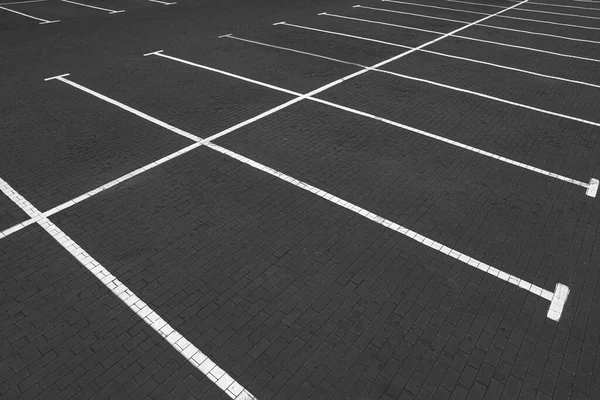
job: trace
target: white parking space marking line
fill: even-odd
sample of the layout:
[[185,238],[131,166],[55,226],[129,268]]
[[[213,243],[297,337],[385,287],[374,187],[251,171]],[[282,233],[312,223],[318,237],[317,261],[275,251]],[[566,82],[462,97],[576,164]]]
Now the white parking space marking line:
[[[49,217],[75,205],[112,187],[130,179],[142,173],[152,169],[160,165],[189,152],[201,146],[203,143],[195,143],[155,161],[122,176],[87,192],[73,199],[67,201],[49,210],[42,213],[42,217]],[[0,239],[18,231],[33,223],[37,222],[36,219],[31,219],[0,232]]]
[[[517,11],[529,12],[547,14],[563,16],[576,17],[588,19],[600,20],[600,17],[587,16],[575,14],[562,13],[546,11],[533,9],[523,8],[518,8],[514,10]],[[469,4],[474,5],[491,7],[496,8],[505,8],[502,6],[495,5],[483,3],[469,2],[461,0],[447,0],[445,1],[456,3]]]
[[[566,8],[580,9],[589,10],[600,11],[600,9],[596,8],[588,7],[584,7],[568,5],[551,3],[537,2],[533,1],[529,1],[528,4],[540,5],[547,6],[559,7]],[[507,0],[505,1],[514,2],[518,2],[518,0]]]
[[[572,0],[577,2],[592,3],[600,3],[600,1],[588,0]],[[600,8],[593,8],[596,10],[600,10]]]
[[[592,30],[600,30],[598,27],[583,26],[571,24],[561,23],[551,21],[520,17],[511,16],[503,15],[499,15],[498,18],[512,19],[538,23],[570,27]],[[490,15],[483,12],[479,12],[468,10],[436,6],[426,5],[418,5],[423,7],[440,9],[472,14],[483,15]],[[384,2],[403,4],[417,5],[416,3],[409,3],[401,1],[393,0],[380,0]]]
[[[508,100],[478,92],[441,83],[438,82],[411,76],[387,70],[375,69],[375,71],[392,75],[405,79],[416,81],[439,87],[484,98],[490,100],[495,101],[513,106],[530,110],[544,114],[571,120],[593,126],[600,127],[600,122],[595,122],[572,116],[539,108],[537,107],[524,104]],[[348,62],[334,59],[330,60],[348,64]],[[202,66],[201,67],[209,70],[213,70],[210,67]],[[226,75],[229,73],[222,71],[217,71]],[[243,77],[235,76],[239,79],[244,79]],[[267,85],[261,82],[260,84],[264,86]],[[317,56],[320,58],[326,58],[322,56]],[[282,90],[281,88],[277,88],[277,90]],[[310,55],[314,56],[314,54],[306,54]],[[179,61],[184,62],[180,58]]]
[[43,21],[39,23],[42,24],[47,24],[60,22],[60,20],[53,20],[51,21],[29,15],[18,11],[12,10],[12,9],[0,6],[0,9],[14,13],[33,19],[39,21]]
[[[424,48],[477,24],[494,17],[527,2],[529,0],[525,0],[521,2],[498,12],[487,16],[443,35],[437,38],[413,48],[410,49],[402,53],[388,59],[380,62],[370,67],[361,70],[322,87],[306,94],[306,96],[312,96],[348,80],[356,77],[387,64],[395,61],[414,52]],[[273,25],[281,24],[282,22],[276,23]]]
[[236,36],[231,34],[223,35],[218,38],[227,38],[268,47],[293,52],[295,53],[307,55],[324,59],[340,63],[357,66],[358,67],[365,68],[368,66],[357,63],[346,61],[322,55],[303,51],[286,47],[274,45],[262,42],[247,39]]
[[[244,389],[239,395],[232,397],[239,392],[240,384],[235,384],[235,390],[224,389],[224,382],[230,383],[232,378],[223,379],[224,374],[220,368],[217,376],[211,373],[216,367],[212,361],[207,361],[206,356],[181,336],[144,303],[57,227],[42,213],[17,193],[4,181],[0,179],[0,189],[24,211],[30,216],[31,220],[37,222],[122,300],[135,312],[166,339],[179,353],[220,387],[225,390],[230,397],[237,399],[254,399],[252,395]],[[503,272],[388,220],[330,194],[214,144],[209,142],[220,135],[214,135],[183,150],[188,151],[203,144],[213,149],[311,192],[327,200],[337,204],[384,226],[482,271],[516,285],[546,299],[553,299],[547,317],[559,322],[568,293],[563,285],[553,293],[526,282],[517,277]],[[250,122],[245,121],[237,125],[245,125]],[[247,121],[256,120],[256,117]],[[181,345],[182,339],[185,345]]]
[[156,0],[146,0],[148,1],[156,3],[159,3],[165,5],[173,5],[178,3],[176,2],[167,2]]
[[60,0],[60,1],[85,7],[106,11],[110,14],[121,13],[125,12],[125,10],[115,10],[107,9],[99,7],[86,4],[80,3],[70,0]]
[[[160,53],[150,53],[160,56],[188,65],[203,69],[228,76],[292,95],[298,96],[298,99],[303,98],[320,103],[381,122],[425,136],[458,147],[522,168],[553,178],[567,182],[576,185],[588,188],[589,184],[554,173],[489,152],[437,135],[403,124],[365,112],[331,102],[310,95],[303,95],[299,93],[273,85],[269,84],[211,67],[170,56]],[[388,73],[395,75],[393,72],[377,69],[372,71]]]
[[309,184],[292,177],[213,143],[207,143],[206,146],[212,149],[277,178],[282,180],[353,212],[380,225],[418,242],[436,251],[441,252],[461,262],[530,292],[545,299],[553,299],[546,317],[558,322],[561,317],[563,308],[569,293],[568,286],[557,284],[555,293],[540,288],[513,275],[501,271],[471,257],[435,241],[385,218],[380,216]]
[[[451,32],[450,36],[461,39],[497,45],[500,46],[514,48],[557,56],[576,59],[593,62],[600,62],[600,59],[597,59],[579,56],[562,53],[554,52],[540,49],[494,41],[481,39],[459,35],[453,34]],[[395,27],[403,29],[418,31],[441,35],[445,34],[442,32],[424,29],[389,23],[374,20],[345,16],[337,14],[325,13],[320,13],[319,15],[337,18],[352,20],[374,24]]]
[[[600,88],[600,85],[561,77],[543,74],[531,71],[483,61],[434,51],[425,49],[421,49],[418,51],[450,58],[457,59],[480,64],[513,71],[532,75],[555,80],[592,87]],[[299,25],[288,23],[280,23],[279,26],[287,26],[329,34],[377,43],[402,48],[410,49],[412,47],[395,43],[343,33]]]
[[[523,33],[533,35],[549,37],[572,41],[600,44],[600,41],[591,40],[574,38],[570,37],[551,34],[530,31],[484,24],[479,24],[479,26],[494,29]],[[368,6],[356,5],[352,8],[360,8],[391,13],[409,15],[424,18],[440,20],[459,23],[468,23],[469,21],[451,19],[420,14],[404,12],[402,11],[378,8]]]
[[[0,190],[42,227],[56,241],[89,271],[106,287],[124,303],[132,311],[141,319],[165,339],[169,344],[191,364],[213,382],[223,389],[232,399],[241,400],[247,400],[256,399],[252,394],[242,387],[242,392],[235,396],[226,391],[235,381],[196,347],[175,330],[151,308],[138,297],[124,284],[120,281],[57,226],[46,217],[35,207],[12,188],[7,182],[0,178]],[[209,360],[212,366],[207,372],[201,366]],[[219,370],[219,378],[215,377],[213,372]],[[235,388],[241,387],[238,383]]]
[[36,222],[35,220],[31,219],[24,221],[0,232],[0,239],[2,239],[32,224]]
[[14,5],[31,3],[35,3],[49,1],[47,0],[30,0],[26,1],[23,1],[0,3],[0,6],[9,5]]
[[302,96],[299,93],[289,90],[281,88],[248,78],[240,78],[238,75],[215,69],[211,67],[199,64],[179,58],[167,55],[161,51],[144,54],[144,56],[154,55],[165,58],[170,59],[175,61],[193,66],[202,68],[209,71],[221,73],[224,75],[244,80],[248,82],[256,84],[286,93],[295,96]]

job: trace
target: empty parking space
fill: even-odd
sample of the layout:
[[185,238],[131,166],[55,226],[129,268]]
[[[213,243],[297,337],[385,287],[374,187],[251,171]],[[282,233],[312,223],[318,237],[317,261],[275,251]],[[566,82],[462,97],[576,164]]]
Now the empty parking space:
[[[251,34],[234,32],[229,34],[235,38],[255,41],[254,46],[269,45],[295,49],[313,54],[321,54],[335,59],[347,61],[364,65],[373,65],[383,59],[391,58],[398,53],[398,49],[388,45],[371,42],[369,46],[365,46],[363,42],[350,37],[332,35],[321,31],[326,29],[317,28],[309,29],[295,28],[291,25],[279,24]],[[299,24],[295,21],[291,21],[287,24]],[[224,36],[221,40],[232,40]]]
[[556,117],[568,119],[572,118],[585,120],[591,123],[600,122],[594,104],[594,99],[597,98],[600,87],[590,86],[548,78],[532,76],[528,74],[499,68],[488,65],[459,60],[428,53],[419,52],[408,57],[400,62],[391,64],[385,69],[405,75],[406,79],[413,77],[424,79],[424,83],[445,85],[448,91],[467,90],[466,95],[477,96],[487,96],[494,101],[499,102],[498,107],[508,104],[518,108],[531,107],[532,113],[540,113],[548,115],[554,112]]
[[[175,57],[217,69],[226,69],[230,72],[303,93],[308,92],[358,70],[356,66],[346,65],[341,65],[332,61],[316,59],[299,54],[285,54],[258,47],[253,48],[235,41],[219,40],[215,51],[207,51],[197,52],[192,49],[188,49],[184,51],[171,52],[170,49],[164,49],[166,53]],[[156,64],[162,64],[173,73],[184,69],[191,77],[193,73],[198,72],[196,68],[150,57],[147,61]],[[211,77],[235,84],[235,80],[218,77],[218,75],[207,73],[200,76],[207,80]]]
[[[119,102],[167,123],[201,137],[207,137],[289,100],[289,96],[236,80],[170,62],[156,58],[145,58],[139,53],[137,63],[130,69],[124,69],[114,73],[99,71],[90,75],[86,74],[68,75],[68,79],[91,91],[106,96],[109,100]],[[95,103],[107,110],[106,117],[118,111],[118,107],[83,90],[58,81],[49,81],[47,85]],[[210,64],[210,60],[205,61]]]
[[30,110],[16,109],[4,118],[4,124],[1,168],[8,181],[34,204],[44,211],[73,198],[96,187],[181,148],[189,144],[178,136],[166,134],[160,129],[94,98],[62,84],[41,82],[41,86],[36,85],[37,93],[29,102],[36,108],[36,117],[31,119]]
[[[494,228],[499,214],[503,214],[503,226],[510,227],[514,241],[533,251],[535,246],[527,243],[528,233],[517,223],[526,215],[533,214],[530,208],[562,208],[561,202],[574,199],[570,195],[559,201],[571,189],[557,182],[548,182],[545,178],[473,153],[463,154],[464,150],[410,132],[314,103],[305,103],[296,105],[281,113],[279,117],[271,117],[218,140],[218,144],[294,177],[303,177],[304,181],[379,215],[416,231],[423,235],[462,252],[486,254],[483,260],[494,266],[491,251],[478,249],[480,243],[496,243],[498,253],[507,259],[528,259],[521,247],[498,243],[499,226]],[[534,282],[546,274],[535,272],[535,263],[530,260],[527,266],[507,265],[505,271]],[[581,207],[592,200],[584,200],[581,191]],[[546,220],[546,226],[562,222]],[[495,204],[497,209],[493,210],[487,204]],[[502,203],[508,213],[502,213]]]
[[600,84],[600,80],[595,71],[598,63],[591,61],[534,52],[524,49],[515,49],[506,47],[496,46],[492,52],[488,43],[475,43],[468,40],[456,38],[450,38],[432,46],[431,50],[505,66],[516,68],[548,75],[552,77],[559,77],[586,83]]
[[[508,105],[500,105],[496,102],[418,82],[391,78],[381,74],[358,78],[354,82],[324,93],[321,98],[432,133],[544,169],[570,176],[578,176],[586,182],[590,178],[584,177],[598,171],[592,149],[596,140],[597,128],[574,121],[553,117]],[[443,105],[445,111],[442,115],[436,111]]]

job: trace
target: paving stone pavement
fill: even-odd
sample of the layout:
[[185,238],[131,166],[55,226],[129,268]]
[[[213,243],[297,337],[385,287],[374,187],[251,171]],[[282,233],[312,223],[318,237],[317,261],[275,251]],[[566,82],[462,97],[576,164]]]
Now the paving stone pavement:
[[[377,0],[239,1],[203,2],[180,0],[172,6],[145,0],[80,0],[86,4],[126,12],[114,14],[55,0],[1,6],[58,23],[46,24],[0,8],[0,179],[0,274],[0,399],[223,399],[235,397],[160,332],[136,308],[119,299],[112,285],[98,279],[67,250],[61,237],[53,237],[13,202],[8,185],[43,212],[62,204],[65,208],[47,218],[255,399],[349,399],[600,399],[599,204],[582,186],[499,161],[472,149],[488,152],[584,182],[600,177],[600,127],[372,70],[338,84],[314,96],[376,117],[371,118],[305,98],[215,139],[214,144],[241,155],[236,159],[195,142],[61,81],[43,79],[70,72],[70,80],[204,140],[295,98],[277,88],[304,94],[408,50],[382,42],[415,48],[436,38],[436,34],[390,26],[399,25],[447,33],[462,26],[458,23],[353,7],[366,6],[472,22],[501,8],[436,0],[423,0],[420,4],[464,10],[454,11]],[[494,45],[448,36],[425,49],[489,63],[485,64],[417,51],[384,65],[381,69],[485,94],[600,124],[598,62]],[[511,10],[505,16],[555,21],[551,24],[495,17],[485,24],[581,39],[588,42],[471,26],[458,35],[582,57],[598,58],[600,26],[597,19]],[[559,322],[547,317],[550,301],[396,231],[383,218],[553,293],[558,282],[571,289]],[[599,9],[591,10],[526,3],[526,9],[600,17],[600,5],[562,0],[542,0],[546,3]],[[155,51],[257,81],[251,82],[144,53]],[[68,201],[123,176],[128,178],[73,205]],[[240,162],[242,156],[305,183],[299,185],[268,173],[259,165]],[[503,69],[490,63],[588,83],[580,84]],[[469,150],[416,133],[421,130],[472,146]],[[516,2],[479,0],[488,4],[510,8]],[[317,14],[324,13],[382,22],[386,25]],[[152,168],[132,176],[126,175],[149,164]],[[315,196],[307,184],[329,193]],[[226,34],[258,43],[217,37]],[[151,164],[182,149],[169,161]],[[408,125],[400,128],[377,118]],[[342,208],[337,198],[355,205]],[[596,30],[558,24],[586,25]]]

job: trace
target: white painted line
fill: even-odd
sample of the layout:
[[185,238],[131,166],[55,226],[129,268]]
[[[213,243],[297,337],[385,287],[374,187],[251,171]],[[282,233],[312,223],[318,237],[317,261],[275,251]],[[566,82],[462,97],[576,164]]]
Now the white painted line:
[[[600,30],[598,27],[583,26],[571,24],[561,23],[551,21],[511,16],[503,15],[499,15],[498,18],[512,19],[538,23],[554,25],[593,30]],[[440,9],[472,14],[481,15],[490,15],[483,12],[479,12],[468,10],[436,6],[426,5],[419,5],[425,7]],[[381,1],[393,3],[417,5],[418,4],[394,0],[381,0]]]
[[[577,2],[592,3],[600,3],[600,1],[588,0],[572,0]],[[596,10],[600,10],[600,8],[595,8]]]
[[[356,77],[387,64],[413,53],[455,34],[477,24],[492,18],[518,6],[527,2],[529,0],[525,0],[520,3],[514,5],[498,12],[487,16],[457,29],[442,35],[437,38],[413,48],[410,49],[400,54],[378,63],[368,68],[363,69],[338,80],[313,91],[307,94],[307,96],[312,96],[348,80]],[[273,25],[283,24],[286,22],[280,22]]]
[[48,24],[50,23],[61,22],[57,20],[55,21],[51,21],[36,17],[17,11],[13,10],[12,9],[0,6],[0,9],[24,16],[38,21],[43,21],[39,24]]
[[[509,44],[501,42],[493,41],[458,35],[452,33],[448,34],[444,34],[443,32],[435,31],[395,24],[372,20],[327,13],[320,13],[320,15],[363,22],[379,25],[390,26],[404,29],[424,32],[441,35],[448,35],[457,38],[473,41],[497,45],[505,47],[516,48],[524,50],[547,54],[563,57],[577,59],[594,62],[600,62],[600,59],[591,58],[561,53],[523,46]],[[469,24],[464,27],[470,26]]]
[[[519,8],[514,10],[517,11],[530,12],[539,13],[557,15],[563,16],[576,17],[588,19],[600,20],[600,17],[596,17],[573,14],[553,12],[546,11],[526,8]],[[447,0],[445,1],[456,3],[469,4],[474,5],[491,7],[496,8],[505,8],[502,6],[495,5],[483,3],[469,2],[461,0]]]
[[80,3],[70,0],[60,0],[60,1],[85,7],[106,11],[110,14],[121,13],[126,11],[124,10],[113,10],[99,7],[86,4]]
[[[600,88],[600,85],[576,80],[538,73],[533,71],[525,70],[504,65],[492,63],[474,59],[453,55],[446,53],[438,52],[425,49],[418,50],[427,53],[460,60],[486,65],[494,67],[532,75],[550,79],[559,80],[565,82],[587,86],[591,87]],[[340,36],[382,44],[402,48],[411,49],[412,47],[390,42],[383,41],[375,39],[352,35],[339,32],[320,29],[287,23],[281,23],[278,25],[292,27]]]
[[[226,376],[226,380],[229,384],[225,389],[236,381],[212,362],[213,366],[209,371],[203,371],[201,365],[207,361],[208,357],[176,331],[161,317],[104,267],[74,241],[56,225],[47,218],[43,216],[41,212],[12,188],[7,182],[0,178],[0,190],[33,219],[54,239],[82,265],[98,279],[130,309],[159,334],[180,354],[187,359],[189,363],[199,370],[213,382],[219,385],[218,381]],[[247,400],[256,398],[244,388],[236,397],[227,392],[232,399]],[[218,370],[219,379],[215,378],[215,374]],[[186,345],[181,345],[183,339]],[[237,383],[236,388],[242,387]],[[202,364],[197,361],[203,360]]]
[[[217,73],[255,84],[295,96],[299,99],[304,98],[358,115],[372,119],[437,140],[467,150],[537,173],[583,187],[588,188],[588,184],[577,180],[554,173],[486,151],[437,135],[403,124],[365,112],[341,105],[308,95],[304,95],[293,91],[221,70],[178,58],[165,55],[161,53],[157,55],[185,64]],[[372,68],[373,71],[381,72],[417,80],[417,78],[413,78],[376,68]],[[205,141],[214,140],[212,137]]]
[[248,78],[242,77],[238,75],[217,69],[204,65],[192,62],[179,58],[167,55],[161,52],[155,52],[151,55],[154,55],[165,58],[185,64],[203,69],[239,79],[262,86],[266,87],[286,93],[295,96],[302,96],[302,94],[258,81]]
[[[523,33],[532,35],[550,37],[572,41],[589,43],[600,44],[600,41],[581,39],[558,35],[523,30],[484,24],[479,24],[478,26],[494,29]],[[359,5],[355,5],[354,8],[360,8],[391,13],[409,15],[424,18],[440,20],[458,23],[468,23],[469,21],[460,20],[438,17],[427,15],[419,14],[387,9]]]
[[597,179],[592,178],[589,183],[588,188],[587,192],[586,190],[586,195],[590,197],[596,197],[598,190],[599,184],[599,180]]
[[54,76],[47,78],[44,79],[44,81],[48,81],[56,79],[67,76],[71,75],[68,73],[65,74],[61,74],[61,75]]
[[31,3],[35,3],[49,1],[47,0],[29,0],[27,1],[18,1],[12,2],[0,3],[0,6],[9,5],[14,5]]
[[418,242],[423,245],[447,255],[465,264],[492,275],[543,298],[552,297],[552,301],[547,317],[555,321],[559,321],[562,313],[562,307],[568,295],[568,289],[564,284],[554,293],[542,289],[542,293],[531,289],[535,286],[513,275],[498,270],[484,263],[435,241],[385,218],[380,216],[329,193],[257,162],[213,143],[207,143],[206,146],[220,153],[228,156],[254,168],[291,184],[359,215],[391,230]]
[[554,293],[552,297],[551,304],[547,314],[547,317],[555,321],[559,321],[565,304],[568,297],[570,291],[568,287],[560,283],[557,283],[555,289]]
[[589,184],[548,171],[517,161],[480,149],[474,147],[466,144],[437,135],[403,124],[381,117],[327,101],[322,99],[310,97],[310,100],[324,104],[350,112],[355,114],[364,116],[406,130],[440,141],[444,142],[453,146],[477,153],[481,155],[525,169],[543,175],[579,186],[588,188]]
[[161,4],[166,5],[173,5],[178,3],[176,2],[167,2],[156,0],[146,0],[148,1]]
[[0,232],[0,239],[2,239],[32,224],[36,222],[35,220],[31,219],[30,219],[23,222],[13,226]]
[[[561,4],[547,3],[541,2],[529,1],[528,4],[540,5],[547,6],[559,7],[566,8],[580,9],[589,10],[600,11],[600,9],[591,7],[584,7],[567,5]],[[518,0],[507,0],[505,1],[514,2],[518,2]]]
[[322,55],[303,51],[286,47],[278,46],[262,42],[247,39],[236,36],[230,34],[228,35],[219,36],[219,38],[227,38],[249,43],[256,44],[262,46],[283,50],[305,55],[311,56],[336,62],[345,64],[352,65],[363,68],[367,68],[367,66],[358,63],[346,61]]
[[489,95],[482,93],[448,85],[433,81],[397,73],[390,71],[380,71],[403,78],[415,81],[417,81],[444,88],[476,96],[514,106],[538,112],[544,114],[566,119],[593,126],[600,127],[600,123],[576,117],[539,108]]
[[[482,93],[448,85],[433,81],[385,70],[375,69],[374,71],[388,74],[406,79],[420,82],[476,96],[506,104],[513,106],[522,108],[557,117],[571,120],[593,126],[600,127],[600,123],[576,117],[539,108],[489,95]],[[304,53],[304,54],[321,58],[325,58],[336,62],[348,64],[353,64],[349,62],[314,54],[315,53]],[[247,80],[248,79],[235,74],[235,78]],[[207,67],[198,65],[195,65],[205,69],[214,70]],[[258,81],[258,84],[269,87],[270,86]],[[218,70],[217,72],[228,75],[228,73]],[[354,64],[355,65],[365,68],[366,67],[359,64]],[[283,50],[289,50],[289,49],[278,47]],[[257,44],[263,44],[259,42],[253,42]],[[282,90],[280,87],[275,90]],[[299,94],[291,93],[297,95]]]
[[65,78],[65,76],[69,74],[65,74],[45,79],[48,80],[54,79],[65,83],[98,98],[114,105],[124,110],[134,114],[149,121],[179,134],[180,135],[195,141],[202,140],[198,137],[157,119],[126,105],[101,94],[75,82]]
[[165,50],[158,50],[156,51],[143,54],[144,58],[145,57],[152,55],[155,55],[160,53],[164,51]]

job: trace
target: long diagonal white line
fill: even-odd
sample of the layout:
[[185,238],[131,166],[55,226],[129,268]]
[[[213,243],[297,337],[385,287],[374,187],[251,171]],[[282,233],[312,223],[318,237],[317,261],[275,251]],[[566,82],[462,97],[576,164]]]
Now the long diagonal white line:
[[10,2],[0,3],[0,6],[9,5],[15,5],[31,3],[35,3],[49,1],[47,0],[28,0],[26,1],[22,1]]
[[0,190],[35,221],[55,240],[127,306],[133,312],[159,334],[180,354],[190,363],[224,391],[233,399],[240,400],[251,400],[256,398],[195,346],[173,328],[149,306],[144,302],[127,287],[57,226],[46,217],[34,206],[10,186],[7,182],[0,178]]
[[12,9],[0,6],[0,9],[10,12],[33,19],[39,21],[43,21],[39,23],[42,24],[48,24],[53,23],[60,22],[60,20],[53,20],[51,21],[29,15],[18,11],[12,10]]
[[[594,198],[596,194],[593,189],[596,181],[598,180],[592,179],[589,184],[535,167],[489,152],[471,146],[400,123],[368,113],[311,96],[301,94],[287,89],[221,70],[175,57],[166,55],[161,51],[150,54],[165,58],[188,65],[224,75],[255,84],[285,93],[293,95],[336,108],[358,115],[372,119],[431,138],[467,150],[474,152],[487,157],[519,167],[553,178],[586,188],[586,195]],[[421,81],[421,79],[413,78],[377,68],[372,70],[376,72],[381,72]]]
[[[600,127],[600,123],[548,110],[512,101],[470,90],[449,85],[443,84],[438,82],[411,76],[386,70],[376,69],[374,71],[392,75],[398,77],[423,83],[476,96],[506,104],[521,108],[522,108],[557,117],[571,120],[585,124]],[[348,64],[348,62],[334,59],[330,59],[333,61]],[[203,66],[206,70],[211,68]],[[223,71],[222,74],[229,74]],[[278,90],[286,90],[284,89],[278,88]],[[321,58],[325,57],[317,56]],[[182,61],[180,58],[178,61]]]
[[[500,46],[514,48],[557,56],[568,58],[578,59],[586,61],[596,62],[600,63],[600,59],[591,58],[556,52],[523,46],[488,40],[453,34],[451,34],[452,37],[472,41],[497,45]],[[442,32],[436,31],[412,27],[402,25],[367,19],[346,16],[337,14],[325,13],[320,13],[319,15],[343,19],[358,21],[372,24],[395,27],[398,28],[423,32],[440,35],[445,34]]]
[[[518,8],[514,10],[516,11],[531,12],[538,13],[556,15],[582,18],[589,19],[600,20],[600,17],[586,16],[577,14],[573,14],[553,12],[533,9],[525,8]],[[496,8],[505,8],[502,6],[495,5],[483,3],[470,2],[459,0],[447,0],[445,1],[456,3],[469,4],[474,5],[491,7]]]
[[[422,244],[445,254],[482,271],[526,290],[551,302],[547,315],[552,320],[559,321],[569,292],[568,287],[557,282],[555,292],[548,291],[512,275],[499,270],[397,224],[306,183],[302,182],[233,152],[216,145],[210,141],[223,135],[218,134],[199,141],[192,146],[204,145],[210,148],[310,192],[360,215],[387,228],[406,236]],[[151,326],[168,339],[173,335],[172,328],[168,328],[166,333],[154,326],[166,326],[166,322],[138,299],[120,282],[54,225],[47,218],[2,181],[0,188],[34,220],[42,226],[58,241],[110,288],[117,294],[126,293],[126,297],[121,299],[128,304],[140,304],[141,310],[131,308],[136,312],[140,311],[142,319],[151,315],[150,321],[159,321],[157,325],[151,322]],[[217,376],[209,372],[216,368],[213,361],[203,370],[207,357],[176,332],[175,339],[169,342],[194,365],[219,385],[225,373],[219,368]],[[231,398],[252,398],[250,394],[232,379],[228,375],[221,387],[228,385],[226,389]],[[239,392],[238,397],[232,397],[231,387],[235,387],[235,393]],[[63,75],[51,79],[66,80]],[[171,130],[168,124],[159,125]],[[138,116],[144,117],[144,113],[134,113]],[[185,345],[178,346],[182,339]],[[194,136],[189,134],[185,136],[190,138]],[[179,129],[173,132],[180,134]],[[227,72],[228,77],[234,75]],[[157,122],[154,118],[151,122]]]
[[[600,44],[600,41],[581,39],[558,35],[523,30],[492,25],[484,24],[478,24],[478,26],[494,29],[502,30],[521,33],[538,36],[551,37],[571,41]],[[377,11],[414,16],[422,18],[440,20],[451,22],[464,24],[469,23],[469,21],[459,20],[426,15],[401,11],[358,5],[353,6],[353,8],[367,9]]]
[[323,190],[273,169],[213,143],[207,143],[206,146],[243,163],[302,189],[330,202],[360,215],[369,220],[415,241],[436,251],[440,252],[461,262],[530,292],[551,302],[546,316],[555,321],[559,321],[569,293],[569,287],[557,282],[554,292],[548,291],[512,275],[497,269],[465,254],[444,245],[396,223],[340,198]]
[[110,14],[121,13],[125,12],[125,10],[115,10],[103,8],[73,1],[71,0],[60,0],[60,1],[85,7],[99,10],[106,11]]
[[[197,146],[204,145],[236,159],[311,192],[361,215],[384,226],[445,254],[478,269],[531,292],[552,302],[546,316],[556,321],[560,319],[569,291],[568,287],[558,283],[553,293],[490,266],[390,221],[303,182],[297,180],[214,144],[211,141],[231,131],[258,119],[261,115],[266,116],[290,105],[290,101],[227,130],[206,139],[201,139],[189,133],[183,136],[198,142],[179,152],[190,151]],[[145,119],[149,116],[149,121],[157,124],[176,133],[181,134],[181,130],[147,115],[128,107],[119,107]],[[289,90],[279,88],[283,92],[297,95],[296,102],[304,99],[308,99],[349,111],[351,109],[323,100],[299,94]],[[207,66],[205,69],[215,72],[223,73],[228,76],[242,79],[257,84],[261,84],[259,81],[242,77]],[[32,219],[39,223],[50,220],[38,211],[34,213],[28,213]],[[66,81],[65,75],[49,78],[63,81]],[[360,112],[356,112],[362,115],[369,116],[381,121],[386,120]],[[406,129],[415,129],[406,126],[389,121],[396,125]],[[153,52],[148,55],[165,56],[160,52]],[[275,89],[275,85],[263,84],[263,86]],[[186,62],[186,64],[200,67],[200,64]],[[422,134],[432,137],[437,136],[423,132]],[[34,207],[29,205],[23,209]],[[501,159],[500,155],[493,158]],[[453,145],[460,145],[457,141]],[[581,186],[588,186],[582,182]],[[169,56],[170,59],[177,59]]]
[[[538,19],[520,17],[504,15],[499,15],[496,17],[501,18],[517,20],[546,24],[562,26],[585,29],[590,30],[600,30],[600,28],[598,27],[583,26],[579,25],[562,23],[544,20],[536,20]],[[426,5],[422,4],[418,4],[419,6],[424,7],[447,10],[458,12],[465,13],[480,15],[489,15],[488,13],[469,10],[451,8],[445,7]],[[394,0],[380,0],[384,2],[403,4],[418,5],[415,3],[410,3],[402,1]]]
[[[116,185],[121,183],[153,168],[189,152],[201,146],[205,143],[214,140],[283,109],[288,107],[306,98],[306,96],[295,97],[291,100],[278,106],[272,108],[251,118],[210,136],[205,139],[199,137],[124,104],[77,83],[65,78],[68,74],[63,74],[44,79],[47,81],[52,80],[58,80],[69,85],[85,92],[148,121],[196,142],[196,143],[173,153],[100,186],[79,196],[42,213],[42,217],[48,217],[73,206]],[[13,226],[0,232],[0,239],[8,236],[38,221],[35,219],[30,219]]]
[[[425,49],[421,49],[418,51],[441,56],[480,64],[513,71],[565,82],[587,86],[591,87],[600,88],[600,85],[551,75],[543,74],[531,71],[483,61],[435,51]],[[402,48],[411,49],[412,47],[395,43],[369,38],[348,34],[341,32],[326,30],[300,25],[293,24],[285,22],[278,25],[292,27],[339,36],[376,43]],[[228,36],[227,34],[222,37]]]

